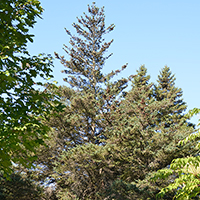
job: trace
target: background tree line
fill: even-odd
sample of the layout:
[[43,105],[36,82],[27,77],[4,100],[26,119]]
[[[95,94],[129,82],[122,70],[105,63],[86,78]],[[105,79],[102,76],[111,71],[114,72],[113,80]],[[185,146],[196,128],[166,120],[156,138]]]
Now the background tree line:
[[[65,45],[64,49],[69,59],[55,53],[55,57],[67,68],[63,72],[65,76],[66,86],[58,86],[48,83],[46,78],[51,77],[52,65],[51,56],[42,57],[29,55],[26,45],[27,41],[32,41],[32,36],[28,34],[28,28],[34,25],[36,16],[41,16],[42,10],[39,1],[21,0],[23,1],[3,0],[0,4],[0,14],[2,33],[0,54],[1,58],[0,80],[2,84],[1,88],[0,141],[0,153],[1,181],[0,194],[1,199],[123,199],[156,199],[159,195],[163,199],[183,198],[177,195],[181,191],[185,194],[184,198],[197,198],[198,192],[198,181],[194,183],[193,179],[198,180],[198,172],[192,178],[191,185],[185,187],[180,180],[180,175],[184,173],[187,179],[191,178],[187,165],[188,161],[185,161],[185,167],[179,163],[187,157],[194,160],[193,166],[197,168],[199,162],[197,162],[199,149],[195,148],[198,143],[198,136],[194,137],[195,125],[189,122],[190,115],[185,113],[187,106],[182,97],[182,89],[175,86],[175,77],[168,66],[161,69],[156,83],[151,83],[145,66],[141,66],[136,73],[126,78],[117,79],[116,76],[126,69],[127,63],[120,69],[107,74],[103,73],[106,61],[112,54],[107,54],[109,48],[113,41],[105,42],[104,35],[114,30],[114,23],[106,28],[105,21],[104,8],[98,8],[94,3],[88,7],[88,13],[78,18],[78,22],[72,24],[78,35],[73,35],[69,30],[65,29],[70,38],[69,45]],[[43,82],[33,82],[37,76],[44,78]],[[40,91],[35,89],[34,85],[44,86],[44,90]],[[184,188],[191,190],[192,185],[194,192],[186,193]],[[184,138],[188,138],[184,145],[180,143]],[[172,161],[178,164],[176,166],[172,165]],[[173,184],[179,180],[179,184]],[[177,190],[178,186],[181,190]]]

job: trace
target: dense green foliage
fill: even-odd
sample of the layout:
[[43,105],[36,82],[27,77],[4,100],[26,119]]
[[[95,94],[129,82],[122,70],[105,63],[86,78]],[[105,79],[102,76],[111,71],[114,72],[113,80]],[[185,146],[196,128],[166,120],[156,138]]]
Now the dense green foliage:
[[[183,148],[178,146],[178,141],[184,138],[193,131],[193,128],[189,127],[187,123],[173,123],[169,126],[166,126],[166,121],[161,119],[160,115],[162,112],[162,118],[168,118],[172,115],[164,112],[166,109],[170,109],[174,104],[169,95],[164,99],[159,101],[155,99],[153,95],[155,91],[152,83],[149,83],[150,76],[146,76],[146,67],[141,66],[132,82],[132,89],[127,94],[125,98],[122,102],[122,112],[118,118],[120,121],[116,129],[120,128],[120,135],[122,135],[122,140],[117,145],[120,150],[119,152],[120,162],[120,167],[124,170],[123,175],[120,176],[123,180],[136,185],[140,190],[144,190],[142,199],[154,199],[157,191],[174,179],[171,177],[165,181],[157,181],[154,185],[151,181],[152,174],[158,170],[168,166],[174,158],[177,158],[192,154],[196,152],[192,147],[194,147],[194,143],[189,143]],[[165,199],[171,199],[173,194],[166,194]],[[138,196],[137,198],[142,198]]]
[[41,123],[41,119],[46,117],[52,107],[50,103],[48,103],[49,95],[44,92],[40,92],[34,88],[35,85],[44,85],[40,82],[34,82],[36,77],[40,77],[44,79],[51,78],[52,66],[52,60],[51,56],[40,55],[38,56],[30,56],[27,50],[27,45],[28,41],[33,42],[33,36],[29,32],[29,28],[33,27],[35,23],[35,18],[41,15],[43,9],[42,8],[39,1],[35,0],[23,0],[19,1],[11,0],[0,0],[0,31],[1,35],[0,40],[0,119],[0,170],[6,173],[11,173],[12,162],[22,164],[27,167],[31,166],[32,162],[36,157],[34,148],[43,143],[43,139],[45,135],[49,130],[50,128]]
[[26,177],[22,177],[24,176],[21,174],[13,174],[10,176],[10,180],[8,180],[5,178],[1,176],[0,177],[0,199],[3,200],[9,200],[13,199],[22,200],[26,200],[41,199],[41,195],[43,192],[42,188],[38,186],[34,185],[36,184],[31,180]]
[[182,92],[181,88],[176,88],[175,85],[175,81],[176,79],[174,75],[173,76],[171,71],[169,67],[165,66],[160,73],[158,77],[158,84],[159,85],[155,86],[155,90],[154,94],[157,101],[161,101],[164,99],[168,99],[171,103],[160,115],[159,120],[161,121],[165,121],[166,125],[164,126],[168,127],[173,124],[177,124],[182,121],[185,122],[184,119],[186,117],[183,112],[185,111],[187,107],[185,102],[183,101],[182,96]]
[[[156,180],[161,178],[165,179],[171,175],[174,174],[178,174],[178,175],[174,182],[168,186],[162,189],[160,193],[159,192],[158,197],[163,198],[164,195],[169,191],[176,189],[178,189],[174,198],[179,200],[186,199],[199,199],[200,189],[199,187],[200,183],[200,179],[199,175],[200,169],[199,162],[200,164],[199,154],[194,155],[196,156],[187,156],[189,157],[175,159],[170,165],[170,168],[166,169],[159,170],[156,174],[154,178]],[[191,141],[199,140],[200,136],[200,132],[199,129],[198,129],[183,140],[179,142],[179,144],[184,146],[186,145]],[[200,113],[200,109],[196,108],[193,109],[188,112],[187,117],[192,117],[193,115],[198,114]],[[199,143],[193,148],[198,149],[200,148]],[[198,126],[200,125],[199,123]]]

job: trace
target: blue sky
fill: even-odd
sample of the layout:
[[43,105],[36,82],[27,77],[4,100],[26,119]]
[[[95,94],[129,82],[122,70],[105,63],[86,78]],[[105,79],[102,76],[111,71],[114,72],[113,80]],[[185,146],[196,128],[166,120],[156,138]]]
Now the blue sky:
[[[136,71],[143,63],[146,67],[153,83],[157,78],[158,73],[165,65],[169,66],[176,77],[176,86],[182,88],[184,101],[187,102],[188,108],[200,107],[200,25],[199,27],[200,19],[200,0],[164,0],[125,0],[121,1],[117,0],[96,0],[96,5],[99,7],[105,6],[106,25],[115,24],[116,26],[113,32],[106,36],[107,41],[114,38],[114,42],[108,51],[114,55],[106,62],[104,71],[108,72],[119,68],[127,62],[129,67],[120,75],[126,77],[131,74],[135,74]],[[87,12],[87,5],[93,2],[88,0],[59,0],[55,1],[45,0],[39,0],[44,8],[43,19],[39,19],[33,30],[29,31],[35,35],[34,43],[29,44],[28,48],[31,54],[45,53],[49,53],[53,55],[54,50],[61,55],[66,55],[62,48],[64,43],[68,46],[69,38],[63,27],[73,31],[72,23],[77,21],[76,16],[80,17],[85,12]],[[65,68],[55,59],[54,75],[59,84],[66,84],[61,80],[66,76],[60,72]],[[196,123],[198,116],[191,120]]]

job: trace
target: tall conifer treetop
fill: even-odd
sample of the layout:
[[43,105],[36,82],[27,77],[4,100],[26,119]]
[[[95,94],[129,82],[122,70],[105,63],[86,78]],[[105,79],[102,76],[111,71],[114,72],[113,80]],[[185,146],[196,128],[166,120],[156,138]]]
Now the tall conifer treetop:
[[155,97],[157,101],[163,101],[161,100],[166,99],[170,100],[171,103],[162,115],[164,116],[166,121],[167,121],[166,126],[170,126],[170,124],[177,123],[179,123],[184,117],[184,113],[182,113],[186,110],[187,106],[185,102],[184,102],[182,98],[183,92],[182,94],[182,89],[180,88],[175,87],[175,79],[176,81],[175,75],[172,74],[169,67],[165,66],[160,73],[160,74],[157,81],[159,85],[155,86]]
[[73,23],[73,27],[74,27],[79,37],[72,35],[70,31],[66,29],[67,34],[70,36],[70,41],[71,47],[64,45],[65,52],[69,55],[70,59],[69,61],[64,59],[64,57],[59,57],[57,53],[55,54],[61,61],[61,62],[67,69],[62,72],[67,73],[67,78],[64,79],[73,87],[77,87],[78,89],[82,89],[91,88],[95,89],[98,83],[102,83],[106,80],[103,78],[102,69],[106,61],[112,54],[105,56],[104,55],[109,47],[113,41],[108,42],[104,42],[103,35],[110,32],[114,29],[114,24],[112,24],[106,28],[105,23],[104,8],[99,9],[93,2],[92,6],[88,6],[89,15],[84,13],[84,17],[77,18],[78,23]]
[[[111,108],[110,107],[116,100],[119,95],[127,86],[128,79],[123,78],[113,83],[109,80],[114,76],[126,68],[127,65],[122,66],[122,70],[116,70],[104,75],[102,71],[106,61],[112,54],[104,55],[113,41],[105,42],[103,36],[114,29],[114,25],[112,24],[106,28],[105,21],[104,8],[99,9],[93,2],[92,6],[88,6],[88,14],[84,13],[84,16],[77,18],[78,22],[72,24],[76,31],[78,36],[72,35],[70,31],[66,29],[67,34],[71,37],[69,42],[71,46],[64,45],[64,51],[69,55],[69,60],[65,60],[64,56],[59,56],[56,52],[55,55],[67,69],[62,71],[68,76],[64,80],[72,87],[76,90],[76,94],[71,103],[72,106],[77,116],[72,119],[80,122],[80,124],[76,124],[76,130],[83,135],[81,140],[86,140],[92,142],[97,142],[94,138],[106,127],[105,123],[102,123],[104,117],[107,123],[111,123],[110,112]],[[85,124],[85,127],[78,131],[78,127],[82,126],[81,124]]]
[[134,77],[133,81],[132,81],[134,86],[140,87],[141,86],[147,85],[148,84],[150,79],[150,75],[147,75],[147,70],[145,66],[143,65],[139,68],[140,69],[135,71],[137,71],[137,75],[135,76]]

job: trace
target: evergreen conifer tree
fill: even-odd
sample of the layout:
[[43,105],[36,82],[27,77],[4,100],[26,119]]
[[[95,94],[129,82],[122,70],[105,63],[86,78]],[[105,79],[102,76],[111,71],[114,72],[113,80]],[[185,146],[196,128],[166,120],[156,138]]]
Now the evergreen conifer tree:
[[185,102],[183,101],[182,97],[183,93],[181,88],[179,88],[175,87],[175,79],[176,81],[175,75],[171,72],[169,67],[165,66],[161,71],[159,76],[158,74],[158,81],[157,79],[158,84],[159,85],[155,86],[155,90],[154,94],[157,101],[161,101],[164,99],[168,99],[171,103],[164,111],[163,113],[160,113],[160,117],[159,120],[165,120],[166,122],[166,127],[168,127],[173,124],[176,123],[176,124],[180,122],[181,122],[182,119],[184,123],[186,119],[185,116],[186,115],[182,112],[186,111],[187,106]]
[[[196,153],[196,150],[192,149],[194,147],[194,143],[192,142],[183,148],[178,145],[178,141],[182,139],[192,132],[192,128],[187,126],[186,124],[179,125],[174,123],[173,126],[166,127],[166,123],[163,119],[159,124],[157,122],[160,117],[160,113],[164,113],[171,103],[170,99],[164,98],[163,100],[157,101],[153,94],[153,84],[149,82],[150,76],[146,75],[147,71],[145,67],[141,66],[132,82],[132,89],[127,94],[121,105],[121,114],[115,118],[119,120],[115,129],[114,133],[119,140],[115,140],[115,144],[118,148],[114,154],[115,166],[121,173],[118,178],[126,183],[131,183],[137,187],[138,191],[134,193],[134,197],[138,199],[155,199],[156,193],[164,186],[168,185],[173,178],[172,176],[167,180],[154,183],[151,180],[152,175],[158,170],[167,167],[173,159]],[[166,195],[164,199],[171,199],[174,194],[172,190],[172,193]]]
[[149,84],[150,76],[151,75],[147,75],[147,70],[145,66],[143,65],[139,68],[140,69],[135,71],[137,71],[137,75],[134,76],[134,78],[132,82],[134,87],[141,87]]
[[[55,171],[58,173],[51,175],[56,179],[57,193],[61,199],[75,199],[76,197],[82,199],[100,199],[106,188],[116,179],[117,175],[115,167],[112,163],[112,152],[113,144],[109,143],[109,138],[112,138],[112,132],[115,121],[115,112],[119,106],[119,99],[123,91],[127,86],[128,79],[122,78],[114,82],[110,82],[112,78],[126,68],[127,65],[122,66],[121,70],[112,71],[108,74],[104,75],[102,71],[106,61],[111,55],[104,55],[113,41],[105,42],[103,36],[114,29],[113,24],[106,28],[105,23],[104,9],[99,9],[93,2],[92,6],[88,6],[89,15],[86,14],[82,17],[78,18],[78,23],[73,25],[79,37],[72,35],[70,31],[65,30],[70,37],[70,42],[71,46],[65,46],[65,51],[71,59],[67,60],[63,56],[59,56],[56,52],[56,56],[67,69],[62,71],[66,74],[65,80],[74,92],[70,97],[66,110],[65,116],[54,118],[50,123],[57,135],[61,128],[63,131],[61,135],[66,137],[65,145],[61,149],[60,160],[55,162]],[[57,124],[55,124],[56,121],[61,121]]]

